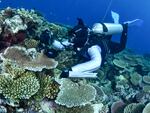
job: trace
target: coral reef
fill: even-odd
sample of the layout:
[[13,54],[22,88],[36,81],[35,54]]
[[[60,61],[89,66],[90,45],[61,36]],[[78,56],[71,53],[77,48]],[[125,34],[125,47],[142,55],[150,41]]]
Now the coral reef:
[[59,84],[55,81],[49,76],[45,75],[39,75],[38,77],[40,84],[40,88],[36,95],[33,97],[37,99],[35,100],[41,100],[45,98],[46,96],[48,99],[52,99],[52,100],[56,99],[56,97],[59,91]]
[[68,108],[73,107],[80,106],[88,104],[90,104],[90,102],[95,100],[96,95],[96,91],[94,87],[90,85],[81,84],[75,83],[68,79],[65,79],[61,80],[60,92],[59,92],[57,97],[55,101],[57,103],[61,105],[64,105],[68,107]]
[[124,110],[124,113],[142,113],[144,106],[143,104],[137,103],[132,103],[128,105],[127,105]]
[[57,108],[57,112],[60,113],[94,113],[94,110],[92,106],[88,105],[79,107],[68,108],[60,106],[58,110]]
[[148,103],[143,110],[143,112],[141,113],[149,113],[150,111],[150,103]]
[[[75,58],[71,58],[74,56],[74,52],[72,51],[64,51],[60,53],[59,54],[56,58],[56,59],[58,62],[58,69],[64,69],[71,66],[76,64],[78,60],[76,59],[78,58],[73,57]],[[62,60],[62,58],[63,58],[63,59]]]
[[123,113],[123,111],[125,107],[125,103],[121,100],[118,101],[113,103],[111,107],[111,113]]
[[143,82],[147,84],[150,84],[150,76],[143,76]]
[[32,39],[25,39],[24,41],[24,45],[27,49],[32,48],[37,48],[39,44],[39,41],[36,40],[31,38]]
[[21,30],[26,30],[27,28],[26,24],[23,23],[23,21],[19,15],[16,15],[11,18],[7,18],[4,22],[4,24],[6,24],[8,28],[8,30],[15,34],[16,33]]
[[131,79],[130,80],[132,84],[136,86],[139,85],[139,84],[142,80],[142,76],[141,75],[137,73],[133,73],[132,75],[131,73]]
[[33,73],[27,72],[26,71],[25,75],[17,79],[12,81],[12,84],[5,89],[3,89],[3,95],[7,98],[14,100],[21,99],[28,99],[36,93],[40,87],[39,81],[37,79]]
[[58,63],[53,59],[48,58],[47,56],[42,53],[38,53],[35,49],[29,50],[29,49],[27,50],[26,48],[17,46],[13,46],[15,47],[10,47],[5,50],[3,54],[1,54],[1,57],[3,57],[3,60],[8,60],[14,62],[21,67],[25,67],[23,68],[28,70],[35,71],[43,71],[41,70],[45,68],[48,69],[52,69],[56,67]]
[[[128,49],[114,55],[108,55],[105,63],[97,72],[97,79],[58,79],[64,68],[68,68],[79,63],[84,61],[70,48],[60,51],[53,47],[52,44],[53,40],[63,41],[69,38],[68,35],[68,31],[71,27],[66,25],[55,23],[49,23],[38,11],[23,9],[25,8],[17,9],[9,7],[0,11],[0,112],[17,113],[17,112],[26,113],[32,112],[39,113],[47,112],[48,113],[52,112],[61,113],[134,113],[149,113],[150,91],[150,59],[149,54],[139,55]],[[58,51],[58,55],[55,59],[49,58],[45,55],[46,51],[52,49]]]

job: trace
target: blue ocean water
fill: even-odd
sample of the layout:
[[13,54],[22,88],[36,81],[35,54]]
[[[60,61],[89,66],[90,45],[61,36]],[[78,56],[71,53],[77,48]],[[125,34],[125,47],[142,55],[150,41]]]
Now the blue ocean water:
[[[35,9],[44,15],[44,16],[48,21],[53,22],[71,25],[75,25],[76,23],[76,19],[77,17],[81,17],[90,28],[95,22],[101,22],[104,16],[108,6],[111,0],[29,0],[1,0],[0,5],[1,9],[9,6],[15,8],[20,8],[22,7],[28,9]],[[112,0],[112,3],[108,12],[105,19],[105,22],[113,22],[111,16],[111,10],[112,10],[120,14],[120,22],[122,22],[134,19],[139,18],[144,20],[144,24],[140,27],[135,27],[129,28],[128,41],[127,47],[133,49],[135,52],[140,53],[150,53],[150,37],[149,33],[150,29],[150,17],[149,13],[150,7],[149,8],[150,2],[149,0],[143,0],[145,1],[139,0]]]

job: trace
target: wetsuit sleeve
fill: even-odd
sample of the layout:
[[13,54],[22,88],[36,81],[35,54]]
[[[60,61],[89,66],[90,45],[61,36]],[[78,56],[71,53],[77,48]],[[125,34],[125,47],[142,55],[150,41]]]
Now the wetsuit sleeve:
[[123,27],[123,31],[121,35],[120,42],[120,43],[115,42],[111,41],[110,44],[110,53],[112,53],[112,54],[120,52],[124,49],[125,49],[127,41],[127,34],[128,28],[128,24],[124,24],[122,25]]

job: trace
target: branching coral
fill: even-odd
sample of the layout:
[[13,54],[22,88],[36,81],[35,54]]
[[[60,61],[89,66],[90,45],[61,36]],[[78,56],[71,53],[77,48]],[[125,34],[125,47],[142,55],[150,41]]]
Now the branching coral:
[[32,51],[28,50],[25,49],[27,48],[16,46],[12,47],[10,47],[5,50],[3,54],[1,54],[2,59],[4,60],[8,60],[12,62],[14,62],[21,67],[23,67],[25,69],[33,71],[43,71],[41,70],[45,68],[47,69],[51,69],[56,67],[58,63],[58,62],[53,59],[49,58],[45,55],[42,53],[38,53],[34,48]]
[[16,12],[18,14],[23,18],[26,20],[24,20],[26,24],[29,22],[33,21],[33,22],[37,23],[37,24],[42,22],[42,19],[44,19],[42,16],[38,15],[38,14],[35,10],[31,9],[33,10],[27,10],[23,8],[19,9],[17,9]]
[[90,85],[86,84],[85,86],[85,84],[81,84],[75,83],[68,79],[63,79],[60,84],[61,84],[60,88],[60,92],[59,92],[57,97],[55,101],[57,103],[61,105],[64,105],[68,107],[68,108],[73,107],[80,106],[88,104],[92,101],[95,100],[96,95],[96,91],[94,87]]
[[58,40],[64,40],[62,39],[67,38],[67,35],[68,31],[67,27],[62,26],[57,24],[51,23],[49,25],[49,29],[51,30]]
[[34,39],[25,39],[24,44],[27,49],[30,48],[36,48],[38,45],[39,43],[40,42]]
[[5,77],[7,76],[3,75],[0,75],[0,93],[3,93],[3,90],[8,87],[11,83],[12,81],[9,79]]
[[21,68],[16,65],[11,63],[12,62],[6,61],[4,62],[3,63],[3,68],[2,68],[4,73],[10,74],[8,75],[13,79],[17,78],[21,76],[25,73],[25,70],[22,68]]
[[40,100],[41,100],[46,97],[50,99],[55,99],[59,91],[59,84],[53,80],[52,79],[50,76],[44,75],[39,75],[38,77],[40,84],[40,88],[36,95],[34,97],[35,99]]
[[26,71],[25,75],[15,80],[13,80],[12,84],[10,86],[3,90],[3,95],[7,98],[14,99],[12,100],[21,99],[28,99],[38,91],[40,87],[39,81],[38,80],[33,73],[27,72]]

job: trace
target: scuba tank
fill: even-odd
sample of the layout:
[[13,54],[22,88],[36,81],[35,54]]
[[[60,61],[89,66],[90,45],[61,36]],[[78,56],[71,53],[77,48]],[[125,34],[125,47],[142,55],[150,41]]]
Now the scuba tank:
[[122,33],[123,29],[123,28],[122,24],[108,23],[95,23],[92,28],[92,32],[97,34],[108,35],[118,34]]

